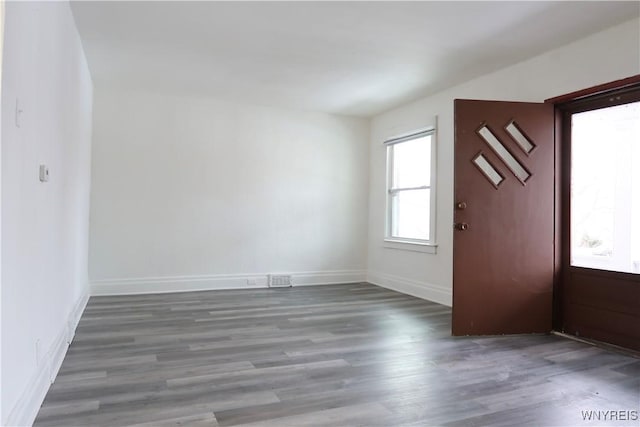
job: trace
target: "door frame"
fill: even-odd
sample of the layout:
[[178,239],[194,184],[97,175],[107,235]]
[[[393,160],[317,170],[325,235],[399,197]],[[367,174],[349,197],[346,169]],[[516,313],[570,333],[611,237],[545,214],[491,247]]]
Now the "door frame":
[[[570,266],[570,232],[571,146],[570,142],[571,127],[565,118],[576,112],[585,111],[633,102],[640,101],[640,74],[634,76],[595,86],[545,100],[544,102],[554,106],[554,163],[553,196],[554,202],[553,213],[554,217],[553,274],[553,299],[551,317],[551,332],[568,332],[565,327],[566,316],[571,310],[566,310],[569,294],[567,290],[575,293],[575,288],[568,287],[572,271],[585,271],[606,280],[619,280],[626,281],[627,290],[631,297],[630,303],[633,305],[640,289],[640,275],[632,273],[614,272]],[[620,335],[627,341],[621,345],[630,349],[640,350],[640,343],[633,334],[626,334]],[[621,324],[626,332],[629,322],[629,314],[612,318],[612,323],[617,323],[619,330]],[[619,300],[623,300],[621,313],[628,312],[629,305],[624,303],[624,296],[613,294]],[[592,282],[590,285],[597,297],[602,288]],[[589,339],[607,341],[597,337],[585,337]],[[631,318],[636,315],[632,307]],[[609,310],[612,314],[617,315],[616,310]],[[589,319],[584,316],[584,310],[581,318]]]
[[560,332],[571,332],[566,330],[568,295],[568,289],[572,274],[576,272],[600,278],[597,280],[616,281],[627,281],[636,282],[640,290],[640,275],[631,273],[609,271],[571,266],[570,232],[571,228],[571,131],[570,120],[571,114],[633,102],[640,101],[640,74],[623,79],[546,100],[545,102],[554,104],[555,110],[556,152],[555,166],[556,170],[555,194],[556,204],[555,210],[556,232],[556,251],[555,255],[556,273],[554,281],[553,322],[553,330]]

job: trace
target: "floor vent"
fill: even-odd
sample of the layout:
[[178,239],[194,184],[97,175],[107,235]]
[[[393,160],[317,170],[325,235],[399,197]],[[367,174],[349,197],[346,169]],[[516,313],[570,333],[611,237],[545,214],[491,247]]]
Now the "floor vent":
[[293,285],[292,279],[291,275],[277,275],[271,274],[267,277],[269,278],[268,283],[269,287],[292,287]]

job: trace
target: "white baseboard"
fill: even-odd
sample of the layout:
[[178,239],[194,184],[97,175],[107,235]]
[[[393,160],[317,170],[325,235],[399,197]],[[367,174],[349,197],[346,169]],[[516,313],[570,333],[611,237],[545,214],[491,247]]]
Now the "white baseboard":
[[367,275],[367,282],[399,292],[444,305],[450,307],[452,306],[452,290],[424,282],[420,282],[398,276],[369,271]]
[[[143,278],[93,281],[90,286],[91,295],[115,295],[229,289],[267,288],[267,273],[264,274],[249,274]],[[69,345],[72,341],[79,321],[90,296],[86,293],[77,301],[65,325],[57,335],[53,343],[42,359],[37,372],[31,379],[5,421],[6,425],[19,426],[31,426],[51,384],[55,380]],[[301,286],[366,282],[448,306],[452,305],[452,290],[430,284],[392,275],[362,270],[337,270],[332,271],[298,272],[289,273],[293,278],[294,286]]]
[[31,378],[16,404],[9,413],[5,423],[9,426],[31,426],[35,419],[50,386],[54,381],[61,366],[69,346],[75,334],[76,328],[90,296],[86,293],[79,298],[69,316],[68,320],[60,330],[49,349],[42,357],[35,375]]
[[328,285],[365,282],[366,280],[366,270],[348,270],[344,271],[334,271],[312,272],[293,273],[293,280],[294,286]]
[[[95,296],[182,292],[212,290],[235,289],[266,288],[268,284],[267,277],[269,273],[253,274],[218,275],[186,276],[150,277],[92,281],[90,285],[91,295]],[[278,272],[278,274],[292,274],[293,286],[301,286],[327,284],[356,283],[366,281],[366,270],[336,270],[334,271],[290,272]]]

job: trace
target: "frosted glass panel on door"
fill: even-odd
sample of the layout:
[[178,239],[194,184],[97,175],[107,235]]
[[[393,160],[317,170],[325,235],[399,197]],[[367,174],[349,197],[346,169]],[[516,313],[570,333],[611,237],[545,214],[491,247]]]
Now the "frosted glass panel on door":
[[393,188],[407,188],[430,185],[431,145],[431,134],[423,137],[415,139],[394,145],[393,150]]
[[640,273],[640,102],[573,114],[572,119],[571,224],[571,265],[614,271]]
[[392,237],[429,240],[430,208],[430,189],[417,190],[405,191],[394,194],[391,199],[392,207],[396,220],[392,227],[391,233]]
[[518,127],[514,121],[512,121],[504,128],[517,143],[522,149],[525,153],[529,154],[534,148],[534,146]]
[[496,187],[500,186],[499,185],[504,179],[482,154],[479,154],[473,161],[479,168],[483,173],[488,180]]
[[505,147],[502,143],[487,126],[482,126],[477,132],[494,151],[509,168],[516,177],[523,183],[530,177],[529,173],[515,158]]

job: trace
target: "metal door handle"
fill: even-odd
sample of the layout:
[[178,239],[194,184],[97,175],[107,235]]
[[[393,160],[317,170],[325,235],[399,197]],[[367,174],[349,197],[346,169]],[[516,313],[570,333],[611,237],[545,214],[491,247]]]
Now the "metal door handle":
[[454,228],[458,230],[463,231],[467,230],[469,226],[468,225],[468,224],[463,222],[461,223],[456,223],[454,224]]
[[466,209],[467,205],[466,202],[460,202],[456,203],[456,209],[461,210],[462,210]]

